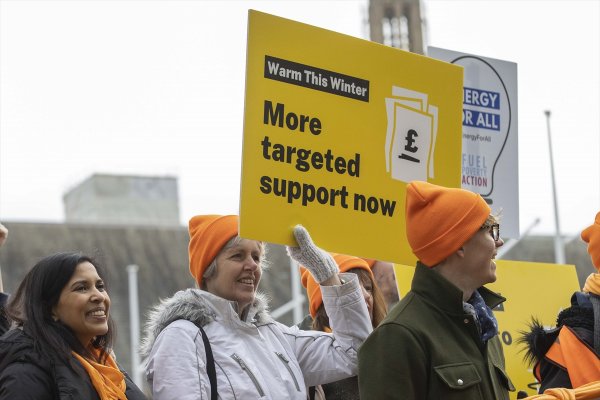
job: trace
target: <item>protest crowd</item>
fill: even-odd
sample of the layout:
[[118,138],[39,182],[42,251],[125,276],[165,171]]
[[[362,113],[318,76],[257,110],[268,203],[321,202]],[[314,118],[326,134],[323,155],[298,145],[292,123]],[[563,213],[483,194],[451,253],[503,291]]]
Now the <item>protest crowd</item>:
[[[471,88],[466,80],[472,56],[451,57],[453,61],[400,51],[252,10],[248,12],[247,71],[239,215],[206,214],[198,208],[183,228],[177,210],[177,227],[187,240],[185,249],[171,250],[187,259],[187,265],[177,265],[190,283],[161,296],[144,287],[154,304],[143,312],[143,327],[131,328],[132,368],[124,367],[122,350],[116,345],[119,328],[124,328],[126,303],[115,286],[123,280],[112,279],[102,257],[57,245],[48,253],[20,251],[36,259],[29,265],[2,265],[5,272],[17,267],[23,273],[9,285],[0,278],[0,400],[292,400],[600,400],[600,211],[577,236],[585,245],[594,270],[561,307],[552,326],[537,316],[548,308],[533,309],[518,337],[504,336],[499,314],[510,301],[510,293],[494,289],[493,283],[502,280],[500,257],[505,241],[519,235],[503,230],[502,203],[476,190],[488,185],[517,184],[519,180],[493,174],[502,152],[518,162],[515,135],[507,136],[517,119],[508,99],[516,90],[516,63],[513,86],[491,67],[496,88]],[[281,321],[272,309],[273,296],[261,286],[272,267],[266,251],[271,242],[285,245],[285,263],[290,265],[292,288],[305,296],[308,313],[289,324]],[[530,384],[516,383],[506,345],[522,348],[518,362],[528,370]],[[6,220],[0,222],[0,254],[17,248],[16,229]],[[161,283],[176,280],[167,271],[145,271]],[[158,236],[143,250],[161,259]],[[496,152],[494,157],[477,153],[486,146]],[[111,235],[113,245],[135,252]],[[410,279],[398,273],[402,266],[410,269]],[[364,242],[377,243],[378,248],[359,247]],[[413,265],[401,265],[401,257],[411,260]],[[402,69],[389,77],[386,70]],[[487,129],[485,135],[468,129]],[[137,238],[135,228],[126,235]],[[98,251],[106,256],[111,247]]]
[[[310,399],[507,399],[514,388],[507,370],[493,309],[507,299],[484,286],[496,280],[495,256],[502,245],[500,222],[480,195],[464,190],[415,181],[407,184],[406,211],[407,240],[418,261],[409,293],[388,304],[372,269],[379,261],[327,252],[317,246],[301,224],[292,229],[297,245],[287,247],[288,255],[301,266],[299,273],[309,301],[309,314],[299,325],[285,326],[269,315],[268,296],[257,291],[264,271],[265,243],[238,236],[239,218],[234,215],[197,215],[189,221],[189,270],[197,285],[158,302],[149,314],[141,350],[149,393],[144,394],[117,363],[112,344],[114,335],[109,288],[102,266],[85,254],[63,252],[46,256],[32,267],[13,294],[2,293],[2,336],[0,340],[0,399],[143,399],[291,398]],[[541,391],[530,399],[591,399],[600,397],[600,284],[600,273],[590,274],[582,291],[573,294],[570,306],[559,313],[557,326],[549,329],[533,320],[530,330],[520,339],[526,348],[524,362],[530,362]],[[593,223],[581,233],[595,267],[600,269],[600,212]],[[0,224],[0,245],[10,241],[8,229]]]

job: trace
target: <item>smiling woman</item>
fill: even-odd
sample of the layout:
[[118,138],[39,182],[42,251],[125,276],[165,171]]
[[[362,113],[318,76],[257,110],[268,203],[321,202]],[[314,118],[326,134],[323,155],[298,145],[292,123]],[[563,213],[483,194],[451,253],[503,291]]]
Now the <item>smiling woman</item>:
[[146,376],[155,400],[170,399],[214,399],[218,397],[224,399],[292,399],[303,400],[307,398],[306,385],[313,386],[353,376],[357,374],[357,350],[373,328],[357,274],[340,274],[344,282],[338,277],[339,269],[331,256],[315,246],[304,228],[297,226],[293,231],[300,246],[287,249],[290,255],[309,269],[322,293],[323,303],[330,316],[331,333],[301,330],[297,327],[287,327],[273,320],[268,311],[266,298],[257,292],[263,269],[264,243],[238,237],[238,216],[200,215],[190,219],[189,268],[199,288],[181,291],[158,305],[150,315],[142,352],[146,358]]
[[88,261],[84,261],[77,266],[71,278],[61,292],[58,302],[52,309],[52,318],[56,321],[60,321],[71,329],[84,348],[96,337],[100,337],[109,333],[108,314],[110,303],[110,298],[106,292],[104,283],[98,274],[93,264]]
[[[254,294],[257,289],[262,273],[260,264],[264,251],[264,245],[260,242],[236,237],[227,244],[215,259],[211,265],[214,266],[213,273],[208,272],[204,274],[204,281],[203,285],[207,291],[235,302],[239,310],[245,310],[247,306],[251,304],[254,299]],[[217,270],[216,265],[222,266]]]
[[66,393],[81,399],[100,399],[137,400],[146,398],[125,373],[120,370],[112,356],[113,327],[110,317],[110,301],[103,278],[103,272],[92,259],[79,253],[57,253],[41,260],[29,271],[8,304],[7,313],[14,327],[0,339],[0,399],[32,399],[45,400],[62,399]]

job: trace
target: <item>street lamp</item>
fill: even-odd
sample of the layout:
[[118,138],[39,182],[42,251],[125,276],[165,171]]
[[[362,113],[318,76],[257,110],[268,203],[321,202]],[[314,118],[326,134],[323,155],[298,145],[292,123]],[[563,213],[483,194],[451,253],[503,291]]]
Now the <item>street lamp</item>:
[[565,260],[564,247],[560,231],[560,227],[558,209],[557,199],[555,178],[552,146],[550,126],[550,120],[551,110],[546,110],[544,111],[547,122],[547,126],[549,150],[550,162],[552,185],[554,209],[555,225],[554,250],[555,250],[555,262],[559,264],[565,264]]

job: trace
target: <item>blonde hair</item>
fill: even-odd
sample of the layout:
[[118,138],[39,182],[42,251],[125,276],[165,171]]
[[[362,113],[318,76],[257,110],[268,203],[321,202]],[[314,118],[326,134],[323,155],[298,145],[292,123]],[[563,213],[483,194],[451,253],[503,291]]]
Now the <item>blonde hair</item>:
[[492,225],[497,224],[500,222],[500,215],[498,214],[496,215],[490,214],[487,218],[483,224],[481,228],[482,229],[490,228]]

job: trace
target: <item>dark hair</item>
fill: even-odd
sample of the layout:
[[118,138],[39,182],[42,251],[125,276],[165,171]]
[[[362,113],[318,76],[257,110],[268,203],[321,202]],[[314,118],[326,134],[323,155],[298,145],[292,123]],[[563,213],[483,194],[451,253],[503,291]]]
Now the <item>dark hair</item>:
[[[347,271],[357,275],[361,283],[365,287],[369,285],[372,287],[373,307],[373,317],[372,324],[373,328],[377,327],[385,317],[387,314],[387,307],[381,291],[375,280],[371,278],[371,274],[363,269],[358,268],[354,268]],[[317,310],[312,325],[312,329],[320,331],[325,331],[326,328],[330,328],[329,322],[329,318],[324,307],[322,302]]]
[[[7,315],[33,339],[35,350],[52,360],[58,359],[74,369],[72,361],[71,350],[90,359],[96,359],[88,349],[84,347],[70,328],[59,321],[55,321],[52,317],[52,309],[58,302],[62,291],[73,275],[78,265],[84,262],[89,262],[94,265],[99,276],[104,280],[104,271],[94,262],[92,258],[76,252],[63,252],[48,256],[39,261],[26,275],[7,305]],[[100,350],[100,362],[104,361],[112,347],[113,341],[114,329],[112,321],[109,316],[108,325],[108,332],[104,335],[95,337],[91,344],[95,348]]]

